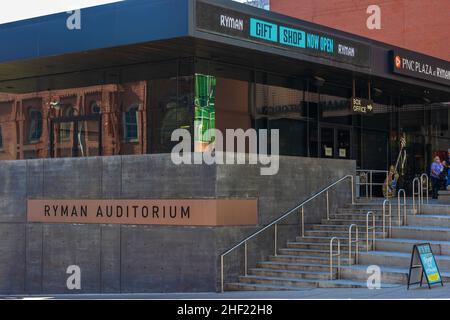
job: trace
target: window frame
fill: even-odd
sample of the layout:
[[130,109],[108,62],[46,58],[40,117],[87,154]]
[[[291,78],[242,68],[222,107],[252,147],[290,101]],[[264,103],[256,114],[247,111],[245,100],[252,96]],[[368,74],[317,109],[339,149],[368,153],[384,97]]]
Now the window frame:
[[[131,104],[127,109],[127,110],[123,112],[122,118],[123,136],[123,142],[128,143],[138,143],[139,141],[139,114],[138,116],[140,105],[138,104]],[[135,126],[136,130],[136,136],[131,137],[129,136],[129,132],[128,130],[129,126]],[[134,110],[135,116],[135,122],[133,123],[127,121],[127,115],[131,114],[132,110]]]
[[[28,127],[27,142],[30,144],[34,144],[39,143],[43,133],[43,114],[41,110],[37,108],[33,107],[28,108],[28,114],[29,120]],[[39,114],[41,118],[32,116],[34,114]],[[38,132],[39,134],[37,135],[34,133]]]
[[4,151],[3,139],[2,130],[2,126],[0,122],[0,152]]

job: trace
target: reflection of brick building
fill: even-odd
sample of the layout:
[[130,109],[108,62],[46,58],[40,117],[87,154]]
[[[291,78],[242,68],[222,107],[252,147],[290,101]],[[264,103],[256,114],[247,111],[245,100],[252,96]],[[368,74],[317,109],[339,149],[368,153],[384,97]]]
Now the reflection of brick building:
[[81,148],[82,155],[98,155],[99,134],[98,127],[94,123],[87,121],[78,122],[78,146],[73,146],[75,122],[78,116],[99,114],[102,120],[102,154],[106,155],[146,153],[147,144],[146,93],[146,81],[119,85],[108,85],[22,94],[10,94],[0,93],[0,160],[39,158],[45,158],[50,156],[51,147],[49,144],[51,132],[51,119],[67,118],[68,122],[55,124],[53,130],[55,151],[54,156],[71,156],[71,151],[73,147]]

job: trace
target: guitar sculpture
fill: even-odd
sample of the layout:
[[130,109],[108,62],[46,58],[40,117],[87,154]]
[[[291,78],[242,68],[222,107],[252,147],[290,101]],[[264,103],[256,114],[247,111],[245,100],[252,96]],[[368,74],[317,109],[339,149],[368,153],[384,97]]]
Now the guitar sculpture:
[[395,196],[397,187],[398,180],[400,176],[398,171],[399,163],[401,166],[400,174],[403,175],[404,173],[404,169],[406,161],[406,136],[404,133],[400,139],[400,150],[395,166],[391,165],[386,179],[383,186],[383,194],[385,198],[390,198]]

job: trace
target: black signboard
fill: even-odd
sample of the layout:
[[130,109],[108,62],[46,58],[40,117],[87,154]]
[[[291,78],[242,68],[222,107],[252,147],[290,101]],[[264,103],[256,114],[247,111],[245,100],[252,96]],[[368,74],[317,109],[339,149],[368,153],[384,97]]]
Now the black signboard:
[[393,73],[430,81],[450,86],[450,62],[428,56],[422,55],[404,50],[393,50],[390,52],[391,66]]
[[371,64],[371,47],[365,44],[307,28],[299,24],[284,23],[270,18],[267,14],[261,17],[248,14],[228,8],[221,7],[200,1],[196,1],[196,26],[198,30],[244,40],[275,47],[316,57],[324,58],[357,66],[370,68]]
[[351,103],[350,103],[352,111],[356,113],[367,114],[369,114],[373,113],[373,102],[370,100],[354,97],[351,98]]
[[[410,285],[419,284],[422,286],[423,278],[424,274],[429,288],[431,288],[431,285],[440,283],[443,287],[443,281],[438,267],[433,253],[431,247],[430,243],[425,243],[419,244],[413,246],[409,271],[407,288],[409,289]],[[420,277],[420,281],[411,282],[413,277],[412,272],[417,269],[420,270],[420,273],[416,273],[416,276]]]

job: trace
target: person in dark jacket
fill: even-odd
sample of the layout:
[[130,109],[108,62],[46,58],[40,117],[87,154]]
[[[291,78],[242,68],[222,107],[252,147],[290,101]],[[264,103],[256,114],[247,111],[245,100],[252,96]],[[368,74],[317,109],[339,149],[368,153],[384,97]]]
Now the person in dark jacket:
[[431,165],[430,173],[432,185],[432,198],[434,199],[438,199],[438,195],[440,182],[440,176],[444,168],[444,167],[441,162],[439,156],[436,156],[433,163]]

